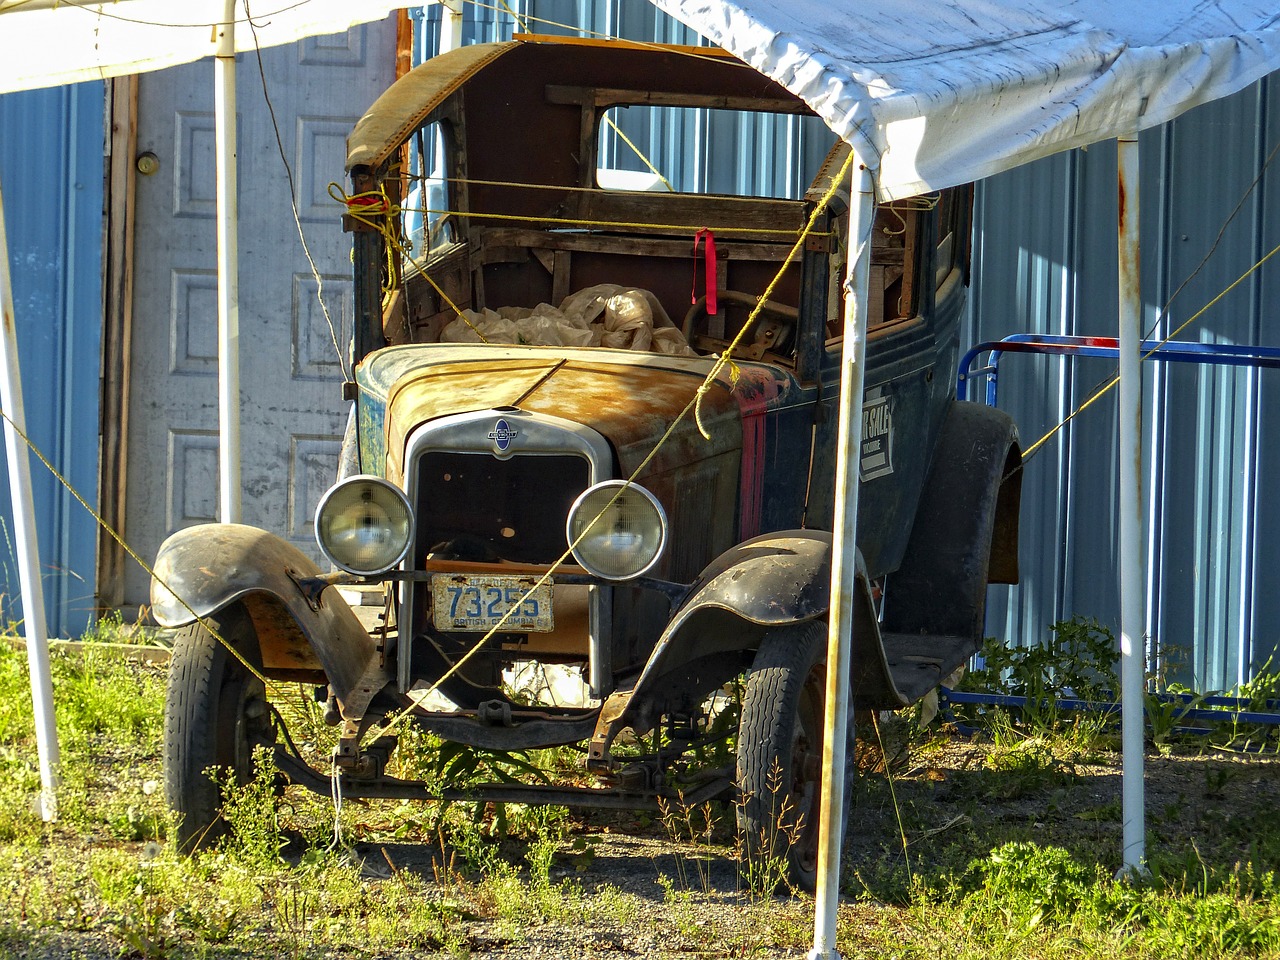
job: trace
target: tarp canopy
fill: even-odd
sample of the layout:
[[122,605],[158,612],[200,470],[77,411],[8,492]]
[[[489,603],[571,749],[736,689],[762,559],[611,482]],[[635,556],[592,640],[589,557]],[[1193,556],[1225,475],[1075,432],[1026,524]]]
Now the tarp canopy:
[[1199,104],[1230,95],[1280,67],[1280,8],[1269,0],[653,0],[656,5],[799,95],[873,167],[881,199],[899,198],[983,178],[1040,157],[1158,125]]
[[[654,0],[655,4],[802,97],[874,167],[880,197],[891,199],[978,179],[1055,152],[1156,126],[1199,104],[1221,98],[1280,68],[1280,14],[1270,0],[1163,0],[1125,3],[1114,0]],[[0,0],[0,92],[108,77],[189,62],[215,53],[212,25],[222,19],[226,0],[107,0]],[[238,49],[278,44],[383,17],[393,8],[415,5],[405,0],[262,0],[250,8],[255,28],[236,31]]]
[[[216,55],[217,39],[211,26],[225,20],[226,0],[108,0],[102,3],[79,0],[0,0],[0,93],[58,85],[157,70]],[[262,0],[248,5],[253,25],[243,20],[235,35],[238,52],[284,44],[308,37],[342,32],[357,24],[384,19],[392,9],[423,5],[412,0]]]

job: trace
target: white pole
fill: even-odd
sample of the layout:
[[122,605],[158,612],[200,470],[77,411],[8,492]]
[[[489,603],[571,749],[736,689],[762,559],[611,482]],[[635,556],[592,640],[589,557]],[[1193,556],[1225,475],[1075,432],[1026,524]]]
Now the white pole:
[[217,228],[218,318],[219,380],[218,399],[220,433],[219,444],[219,516],[223,523],[239,522],[241,513],[238,295],[238,205],[236,159],[237,155],[236,134],[235,35],[236,0],[225,0],[225,22],[218,26],[215,66],[215,144],[217,175]]
[[856,536],[866,345],[865,327],[867,315],[871,228],[874,215],[873,180],[855,151],[855,189],[850,212],[843,338],[831,579],[831,605],[828,642],[814,942],[808,960],[836,959],[836,934],[846,757],[846,733],[848,726],[851,644],[856,588]]
[[1119,469],[1121,652],[1123,871],[1142,872],[1145,858],[1143,723],[1145,675],[1143,628],[1143,602],[1142,507],[1140,483],[1142,461],[1141,362],[1140,353],[1142,310],[1140,285],[1139,174],[1139,148],[1136,136],[1118,139],[1119,357]]
[[45,611],[43,598],[30,472],[29,456],[25,442],[18,433],[27,431],[22,396],[8,249],[3,214],[3,196],[0,192],[0,329],[0,405],[5,413],[4,429],[23,608],[23,619],[31,683],[41,784],[38,808],[43,821],[56,820],[56,791],[60,758],[55,719]]
[[462,44],[463,6],[462,0],[441,0],[442,12],[438,48],[437,54],[440,54],[460,48]]

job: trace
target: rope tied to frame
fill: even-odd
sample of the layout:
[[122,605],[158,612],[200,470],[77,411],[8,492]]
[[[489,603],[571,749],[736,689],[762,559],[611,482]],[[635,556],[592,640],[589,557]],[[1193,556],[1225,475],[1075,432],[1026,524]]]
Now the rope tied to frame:
[[348,214],[358,221],[376,229],[381,228],[385,219],[398,216],[401,212],[398,206],[393,204],[383,188],[356,194],[346,194],[338,184],[330,182],[328,189],[329,195],[338,202],[343,204]]
[[475,333],[482,343],[488,340],[443,289],[423,268],[419,260],[412,256],[412,243],[401,235],[398,229],[398,219],[406,209],[391,203],[383,188],[358,194],[347,194],[338,183],[332,182],[327,186],[330,197],[343,205],[351,219],[367,226],[382,236],[386,253],[386,281],[382,290],[384,297],[393,294],[392,284],[396,275],[395,256],[400,254],[413,271],[430,285],[445,305]]
[[700,434],[707,440],[711,438],[702,418],[702,403],[712,384],[723,369],[729,365],[731,379],[736,385],[737,371],[732,362],[732,357],[770,299],[781,280],[787,267],[800,253],[807,239],[814,231],[814,227],[849,174],[856,154],[851,149],[838,174],[832,178],[829,188],[814,208],[779,270],[766,287],[743,325],[707,375],[694,400],[694,419]]

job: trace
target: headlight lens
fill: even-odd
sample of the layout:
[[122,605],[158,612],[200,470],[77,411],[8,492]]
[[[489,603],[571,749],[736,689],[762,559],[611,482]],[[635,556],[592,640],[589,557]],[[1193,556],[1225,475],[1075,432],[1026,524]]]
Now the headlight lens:
[[657,562],[665,545],[667,526],[665,514],[655,495],[642,487],[619,480],[611,480],[595,485],[579,496],[569,511],[567,526],[567,536],[576,561],[592,574],[612,580],[626,580],[642,575]]
[[321,550],[340,569],[363,576],[379,575],[397,565],[408,551],[412,522],[411,508],[403,492],[382,478],[358,474],[329,489],[318,505],[315,520],[316,537]]

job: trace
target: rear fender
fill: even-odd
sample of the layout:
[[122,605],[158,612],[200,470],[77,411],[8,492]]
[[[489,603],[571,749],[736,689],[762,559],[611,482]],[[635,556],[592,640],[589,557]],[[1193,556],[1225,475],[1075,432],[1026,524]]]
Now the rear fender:
[[901,566],[889,579],[883,614],[885,632],[972,637],[976,646],[981,642],[987,582],[1017,583],[1018,519],[1021,476],[1021,455],[1016,428],[1008,414],[981,404],[955,401],[944,423]]
[[319,684],[327,682],[345,719],[359,719],[372,696],[392,679],[383,667],[379,649],[337,590],[329,586],[318,592],[304,592],[298,581],[321,576],[320,568],[293,545],[266,531],[240,524],[205,524],[181,530],[168,538],[160,548],[151,585],[152,614],[162,626],[174,628],[211,616],[233,603],[242,603],[252,619],[259,644],[264,674],[270,678]]

